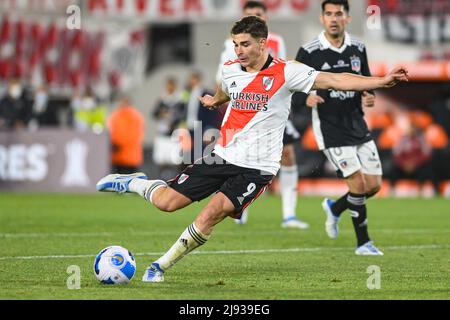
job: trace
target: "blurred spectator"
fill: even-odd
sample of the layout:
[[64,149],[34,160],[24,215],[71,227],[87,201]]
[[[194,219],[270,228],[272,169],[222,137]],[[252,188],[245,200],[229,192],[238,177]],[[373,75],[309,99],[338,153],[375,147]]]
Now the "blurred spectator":
[[96,133],[100,133],[104,130],[106,119],[106,113],[107,115],[106,107],[100,105],[97,100],[92,90],[89,87],[81,98],[78,93],[79,92],[75,92],[73,98],[72,96],[71,104],[74,114],[74,125],[77,130],[84,131],[91,130]]
[[157,134],[160,136],[170,136],[176,128],[180,122],[183,116],[183,106],[178,88],[177,80],[171,77],[167,79],[165,87],[165,91],[158,101],[154,111],[152,115],[156,119],[157,123]]
[[35,130],[41,127],[54,126],[58,126],[58,116],[54,108],[50,108],[49,97],[48,92],[46,86],[41,86],[37,88],[34,94],[34,102],[33,100],[31,119],[27,127],[31,130]]
[[428,143],[432,146],[433,150],[432,159],[432,166],[437,176],[438,180],[443,182],[445,180],[450,179],[450,168],[449,164],[450,158],[450,152],[449,139],[447,134],[443,127],[438,124],[434,123],[426,128],[425,133],[425,137]]
[[432,181],[437,194],[439,192],[439,188],[433,168],[431,164],[432,154],[432,147],[426,140],[425,135],[422,129],[411,123],[411,124],[407,131],[394,146],[393,151],[394,165],[394,169],[391,176],[394,185],[400,179],[412,179],[417,180],[422,185],[427,181]]
[[181,96],[178,90],[177,80],[171,77],[166,80],[165,91],[161,96],[152,114],[155,119],[157,130],[154,142],[153,155],[153,162],[159,166],[159,176],[165,179],[171,179],[177,172],[176,166],[180,164],[181,150],[180,137],[176,137],[172,138],[172,134],[177,128],[184,116],[183,104],[181,100]]
[[0,81],[0,99],[2,99],[7,93],[7,87],[4,82],[5,81]]
[[430,107],[431,112],[436,123],[440,124],[446,131],[447,134],[450,134],[450,85],[447,84],[442,94],[438,95]]
[[131,103],[129,97],[123,97],[115,111],[108,117],[108,126],[110,134],[112,147],[112,154],[111,159],[114,171],[121,174],[129,174],[139,171],[143,163],[143,145],[145,130],[145,122],[144,118]]
[[27,126],[29,121],[31,117],[32,109],[31,104],[24,91],[22,84],[17,79],[11,79],[8,84],[8,91],[6,95],[0,100],[0,129],[5,129],[7,130],[23,128]]
[[[216,110],[209,110],[203,107],[197,98],[208,94],[211,95],[215,95],[205,88],[202,82],[202,75],[197,72],[193,72],[189,77],[188,81],[186,97],[187,102],[185,107],[186,111],[186,124],[191,136],[193,142],[192,146],[195,147],[196,143],[201,147],[201,151],[203,152],[204,147],[208,145],[214,141],[214,137],[211,133],[212,129],[218,130],[220,126],[221,114]],[[196,155],[192,151],[192,155],[197,158],[202,157],[202,154]]]

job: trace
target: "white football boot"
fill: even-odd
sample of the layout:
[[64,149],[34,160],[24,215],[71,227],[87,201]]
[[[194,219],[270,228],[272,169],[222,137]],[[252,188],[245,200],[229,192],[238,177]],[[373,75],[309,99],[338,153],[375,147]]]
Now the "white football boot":
[[164,280],[164,272],[157,263],[152,263],[150,267],[148,268],[147,269],[142,279],[143,282],[163,282]]
[[332,212],[331,208],[334,203],[334,201],[330,199],[327,198],[326,197],[322,203],[322,207],[327,217],[327,219],[325,223],[325,229],[328,236],[332,239],[337,239],[339,230],[338,225],[340,218],[341,217],[336,217]]
[[135,173],[127,175],[119,174],[110,174],[103,178],[97,183],[96,188],[98,191],[105,192],[116,192],[121,194],[129,192],[129,186],[130,182],[134,179],[142,179],[147,180],[147,176],[143,173]]
[[383,256],[384,254],[384,253],[374,246],[372,241],[370,241],[365,244],[357,248],[355,252],[356,255],[378,255]]
[[296,217],[292,217],[288,219],[287,219],[282,222],[282,228],[284,228],[299,229],[304,230],[309,228],[309,224],[306,223],[300,220]]

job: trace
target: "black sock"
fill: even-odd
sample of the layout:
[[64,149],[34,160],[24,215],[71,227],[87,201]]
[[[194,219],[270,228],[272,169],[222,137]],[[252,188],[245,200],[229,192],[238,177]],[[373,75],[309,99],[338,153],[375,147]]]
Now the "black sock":
[[366,199],[365,195],[361,195],[349,193],[348,198],[347,196],[348,207],[351,213],[352,219],[358,243],[358,247],[359,247],[370,241],[369,234],[368,236],[367,216]]
[[340,217],[345,210],[348,209],[348,205],[347,198],[349,194],[350,193],[348,193],[339,199],[332,205],[331,210],[334,216],[339,217]]

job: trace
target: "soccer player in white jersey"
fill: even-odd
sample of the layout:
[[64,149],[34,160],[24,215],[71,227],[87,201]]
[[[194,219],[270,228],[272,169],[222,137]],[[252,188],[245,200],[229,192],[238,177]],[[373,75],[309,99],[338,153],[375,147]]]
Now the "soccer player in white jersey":
[[[297,204],[297,192],[298,170],[294,146],[294,144],[300,140],[300,135],[291,121],[289,119],[283,138],[283,151],[281,161],[281,167],[279,175],[282,203],[282,212],[283,220],[281,226],[284,228],[308,229],[309,225],[298,218],[296,214]],[[273,32],[269,32],[267,42],[267,46],[270,55],[274,58],[278,58],[286,60],[286,49],[284,40],[281,36]],[[264,3],[257,1],[247,1],[243,7],[243,16],[257,16],[267,22],[268,18],[267,8]],[[224,50],[221,55],[221,59],[216,78],[218,84],[220,84],[222,79],[222,68],[227,61],[236,60],[237,58],[234,48],[233,38],[229,37],[224,44]],[[240,224],[245,224],[248,219],[248,208],[246,208],[242,214],[241,218],[234,221]]]
[[213,195],[194,221],[164,255],[150,265],[143,277],[143,282],[159,282],[164,281],[165,272],[191,251],[206,243],[210,237],[215,226],[227,217],[239,218],[244,208],[253,203],[266,189],[280,169],[283,133],[289,116],[292,94],[296,92],[308,92],[318,89],[350,90],[361,91],[392,87],[399,82],[408,80],[407,69],[398,66],[385,77],[367,77],[345,73],[338,74],[319,72],[312,68],[294,61],[285,61],[271,57],[267,48],[268,27],[263,20],[254,16],[248,16],[235,23],[231,31],[238,59],[224,64],[222,83],[214,96],[205,96],[199,98],[204,107],[212,110],[230,101],[231,105],[227,112],[221,131],[221,136],[214,151],[206,157],[187,167],[185,171],[169,182],[158,180],[147,180],[146,174],[119,175],[115,174],[106,176],[97,183],[97,190],[123,193],[128,192],[137,193],[163,212],[173,212]]

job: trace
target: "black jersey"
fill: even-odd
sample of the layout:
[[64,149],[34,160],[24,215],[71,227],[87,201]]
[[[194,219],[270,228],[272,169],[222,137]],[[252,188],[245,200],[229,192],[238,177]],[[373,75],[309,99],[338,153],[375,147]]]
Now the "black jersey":
[[[364,119],[364,113],[362,107],[361,92],[329,90],[318,90],[317,94],[323,98],[326,102],[312,109],[312,118],[314,131],[318,145],[321,150],[336,147],[360,145],[372,140],[370,132]],[[326,38],[324,32],[313,41],[300,48],[296,60],[312,67],[319,71],[337,73],[341,73],[345,72],[367,76],[371,75],[369,69],[367,55],[365,47],[363,43],[346,34],[343,46],[339,49],[332,46]],[[293,99],[293,105],[296,106],[306,105],[306,101],[307,95],[302,93],[296,93]]]

